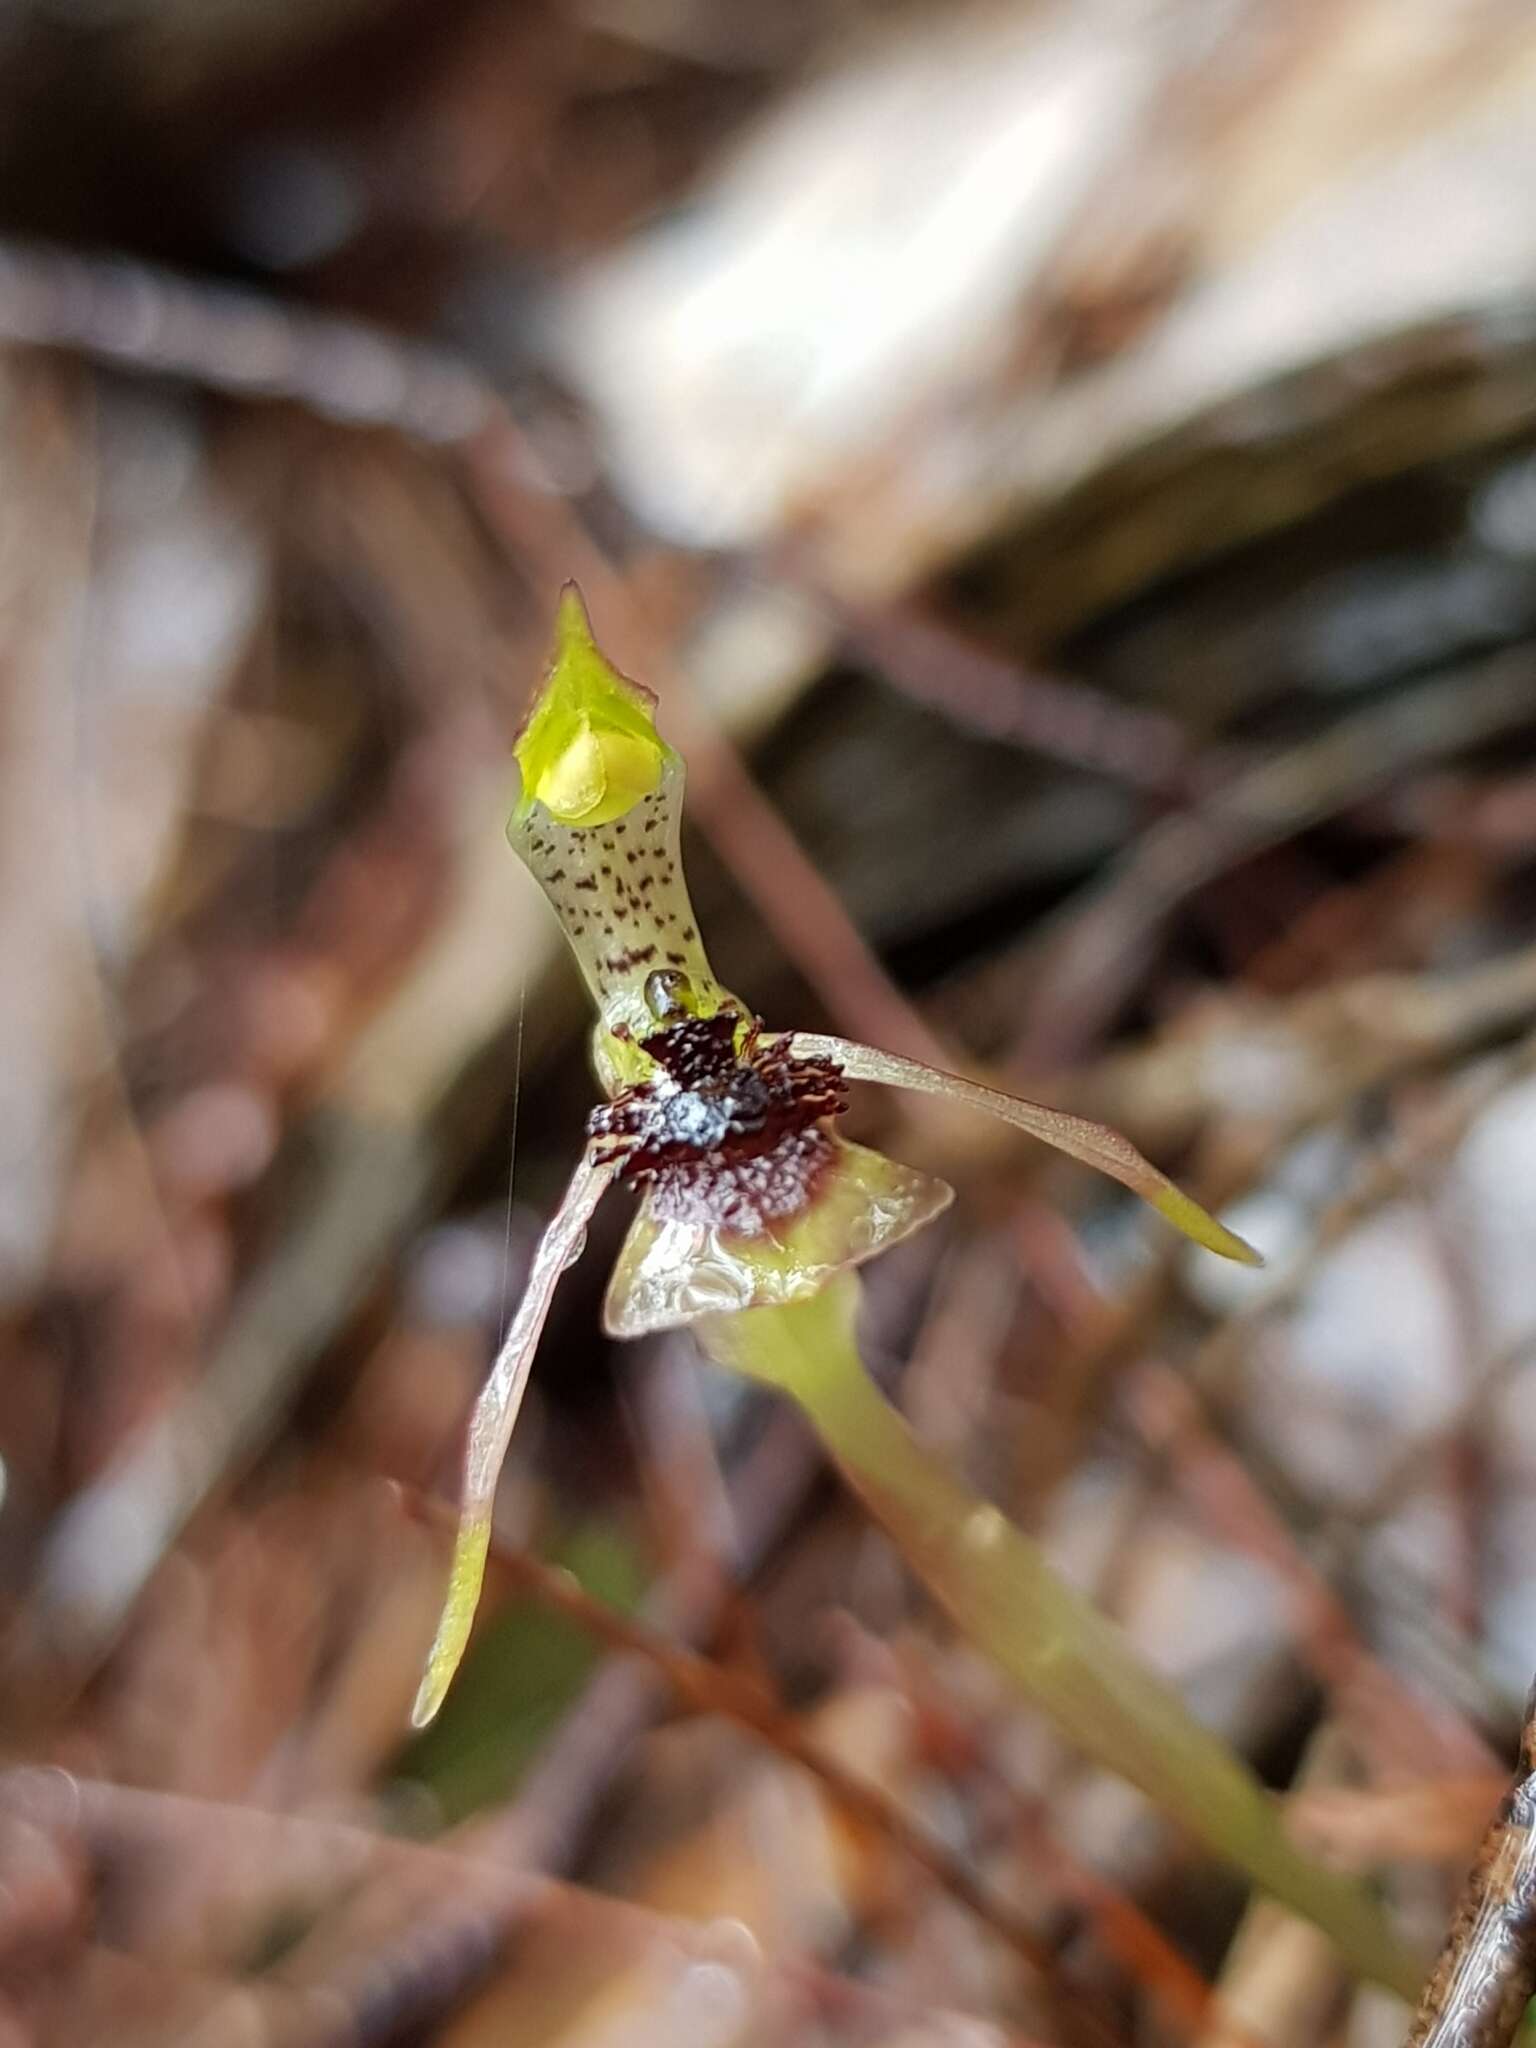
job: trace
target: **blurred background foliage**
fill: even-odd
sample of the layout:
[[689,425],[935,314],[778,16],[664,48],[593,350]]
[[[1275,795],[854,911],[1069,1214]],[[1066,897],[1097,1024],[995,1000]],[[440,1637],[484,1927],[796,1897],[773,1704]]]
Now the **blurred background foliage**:
[[1227,1274],[1152,1235],[1118,1194],[1007,1134],[860,1100],[853,1128],[960,1187],[950,1218],[871,1270],[867,1350],[918,1429],[1044,1543],[1274,1788],[1309,1846],[1377,1883],[1407,1942],[1430,1953],[1502,1788],[1536,1649],[1536,1077],[1536,25],[1518,0],[1120,0],[747,6],[732,0],[13,0],[0,14],[0,1625],[0,2042],[521,2043],[1395,2042],[1402,2006],[1347,1981],[1325,1939],[1258,1904],[1126,1788],[1080,1765],[942,1624],[782,1410],[705,1369],[684,1339],[606,1346],[596,1308],[622,1216],[603,1217],[557,1305],[501,1499],[500,1552],[475,1653],[440,1729],[403,1739],[440,1588],[463,1420],[590,1102],[582,1002],[550,921],[503,843],[511,747],[567,576],[691,763],[690,869],[715,964],[768,1019],[947,1049],[1126,1130],[1270,1253],[1265,1275]]

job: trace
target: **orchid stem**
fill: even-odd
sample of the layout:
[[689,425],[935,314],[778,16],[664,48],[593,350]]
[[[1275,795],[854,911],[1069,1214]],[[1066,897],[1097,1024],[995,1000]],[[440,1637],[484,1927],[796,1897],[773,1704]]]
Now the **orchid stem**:
[[817,1295],[789,1306],[708,1318],[697,1330],[710,1356],[787,1394],[799,1404],[843,1475],[962,1633],[1035,1701],[1076,1749],[1126,1779],[1274,1898],[1325,1929],[1357,1972],[1412,1998],[1423,1973],[1399,1944],[1365,1888],[1311,1861],[1287,1838],[1277,1805],[1244,1763],[1194,1718],[1176,1692],[1143,1663],[1122,1632],[1058,1575],[1041,1548],[927,1450],[865,1372],[853,1335],[860,1283],[847,1272]]

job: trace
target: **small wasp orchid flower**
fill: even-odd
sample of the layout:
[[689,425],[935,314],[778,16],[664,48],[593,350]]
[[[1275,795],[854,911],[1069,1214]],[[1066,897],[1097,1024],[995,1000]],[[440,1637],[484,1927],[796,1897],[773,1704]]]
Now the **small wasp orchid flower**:
[[642,1199],[606,1292],[604,1327],[624,1338],[738,1311],[786,1307],[817,1294],[839,1273],[892,1246],[939,1215],[953,1197],[945,1182],[843,1139],[835,1130],[851,1077],[939,1094],[998,1116],[1124,1182],[1202,1246],[1253,1264],[1258,1256],[1107,1128],[837,1037],[771,1033],[714,977],[699,936],[678,852],[685,769],[654,727],[655,697],[612,667],[597,648],[578,592],[569,586],[561,598],[553,667],[514,748],[522,786],[507,835],[555,908],[597,1008],[593,1060],[607,1098],[588,1118],[588,1149],[538,1247],[525,1293],[471,1420],[461,1520],[445,1607],[412,1716],[420,1727],[436,1714],[467,1643],[488,1553],[494,1493],[557,1279],[579,1253],[592,1211],[615,1180],[636,1187]]

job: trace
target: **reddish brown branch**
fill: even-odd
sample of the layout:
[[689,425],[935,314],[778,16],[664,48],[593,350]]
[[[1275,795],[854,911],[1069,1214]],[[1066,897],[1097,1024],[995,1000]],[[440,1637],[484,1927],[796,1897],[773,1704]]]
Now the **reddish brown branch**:
[[[424,1843],[329,1813],[282,1811],[205,1796],[123,1785],[59,1771],[20,1765],[0,1773],[0,1818],[72,1855],[82,1848],[109,1856],[153,1847],[172,1856],[204,1851],[211,1839],[225,1849],[224,1874],[254,1873],[300,1899],[315,1890],[344,1893],[367,1877],[395,1876],[422,1899],[447,1896],[474,1903],[490,1945],[508,1927],[583,1935],[622,1963],[628,1956],[646,1951],[738,1969],[754,1951],[724,1926],[590,1890],[467,1848],[456,1838]],[[274,2048],[314,2048],[318,2042],[346,2042],[349,2048],[400,2040],[402,2029],[425,2015],[409,1984],[389,1981],[366,1954],[347,1987],[366,1986],[368,2008],[357,2018],[343,2008],[331,1983],[285,1961],[249,1975],[208,1971],[203,1979],[211,2002],[198,2042],[259,2038]],[[840,1975],[798,1954],[772,1956],[756,1981],[766,1989],[777,1983],[833,2010],[908,2022],[918,2015],[879,1986]],[[996,2029],[999,2048],[1043,2048],[1032,2036]],[[441,1980],[453,1967],[441,1953],[425,1957]],[[157,1975],[174,1975],[175,1962],[160,1960]],[[939,2008],[919,2008],[921,2016],[939,2021]],[[948,2021],[973,2017],[944,2011]]]
[[250,290],[185,276],[127,259],[0,241],[0,341],[67,350],[147,373],[181,378],[237,397],[287,400],[340,423],[387,426],[425,443],[454,443],[479,430],[499,410],[500,400],[476,373],[442,352],[362,322],[295,308]]
[[[982,1919],[1058,1992],[1066,1992],[1055,1954],[1019,1913],[980,1882],[970,1870],[878,1788],[854,1774],[807,1736],[799,1722],[756,1678],[732,1671],[591,1596],[570,1573],[493,1539],[491,1571],[569,1619],[611,1651],[639,1657],[662,1676],[679,1699],[697,1712],[718,1714],[756,1733],[781,1755],[810,1772],[855,1823],[894,1845]],[[426,1517],[451,1529],[452,1517],[439,1503],[418,1497],[416,1503]]]
[[817,587],[815,598],[834,618],[847,645],[903,693],[947,716],[958,727],[1095,773],[1159,796],[1186,802],[1234,771],[1237,760],[1199,758],[1175,718],[1123,702],[1090,686],[1026,666],[981,645],[908,605],[857,605]]
[[1195,1393],[1177,1373],[1154,1360],[1142,1360],[1125,1384],[1128,1412],[1146,1445],[1167,1461],[1173,1481],[1208,1526],[1237,1550],[1267,1566],[1287,1592],[1302,1655],[1320,1682],[1337,1694],[1341,1715],[1351,1715],[1369,1731],[1371,1756],[1383,1764],[1395,1754],[1404,1766],[1432,1757],[1438,1770],[1472,1770],[1491,1760],[1479,1736],[1450,1709],[1434,1709],[1366,1648],[1345,1602],[1305,1553],[1284,1518],[1247,1465],[1208,1422]]
[[[700,1712],[718,1714],[755,1733],[780,1755],[811,1773],[851,1820],[897,1849],[985,1923],[1041,1976],[1063,2007],[1076,2039],[1103,2039],[1108,2024],[1081,1988],[1064,1982],[1054,1953],[1012,1907],[880,1790],[853,1773],[808,1736],[799,1722],[755,1677],[732,1671],[591,1597],[571,1575],[523,1551],[496,1544],[491,1567],[581,1627],[613,1651],[639,1656],[662,1675],[680,1700]],[[1071,1856],[1033,1815],[1028,1822],[1029,1840],[1068,1894],[1092,1921],[1107,1949],[1182,2029],[1193,2032],[1210,2023],[1216,2011],[1210,1985],[1135,1903]],[[437,1503],[425,1504],[433,1518],[448,1519]],[[1240,2029],[1230,2038],[1247,2041]]]

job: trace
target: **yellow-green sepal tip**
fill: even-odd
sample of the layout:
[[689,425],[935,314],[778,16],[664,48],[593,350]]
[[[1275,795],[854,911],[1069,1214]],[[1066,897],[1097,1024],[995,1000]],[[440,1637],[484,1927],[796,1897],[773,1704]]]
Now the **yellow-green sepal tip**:
[[582,597],[573,583],[562,591],[557,617],[555,650],[546,681],[513,749],[521,777],[521,795],[511,825],[523,823],[537,802],[560,823],[572,827],[595,827],[617,820],[657,787],[673,755],[655,729],[653,695],[614,668],[597,647]]
[[458,1531],[451,1569],[448,1592],[428,1661],[412,1708],[411,1725],[417,1730],[427,1727],[439,1712],[469,1641],[485,1573],[491,1534],[491,1519],[489,1513],[465,1516]]
[[1262,1267],[1265,1263],[1263,1255],[1241,1237],[1221,1223],[1183,1191],[1170,1184],[1162,1189],[1146,1193],[1145,1199],[1186,1237],[1206,1249],[1236,1262],[1252,1267]]

